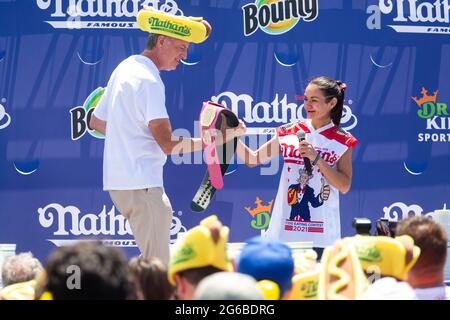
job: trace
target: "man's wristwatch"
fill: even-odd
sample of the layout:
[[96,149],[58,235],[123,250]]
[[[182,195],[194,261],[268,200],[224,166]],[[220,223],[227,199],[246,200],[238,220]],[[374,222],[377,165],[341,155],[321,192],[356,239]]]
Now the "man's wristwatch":
[[317,153],[317,155],[312,164],[314,166],[315,166],[321,157],[320,158],[320,153]]

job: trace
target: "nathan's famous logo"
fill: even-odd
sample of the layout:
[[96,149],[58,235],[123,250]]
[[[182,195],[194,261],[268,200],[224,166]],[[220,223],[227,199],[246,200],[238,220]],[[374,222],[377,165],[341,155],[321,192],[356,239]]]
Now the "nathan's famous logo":
[[153,30],[168,31],[174,34],[182,36],[190,36],[191,34],[191,29],[185,25],[182,25],[176,24],[168,20],[162,20],[158,18],[154,17],[153,17],[149,19],[149,23],[152,27]]
[[[306,115],[303,115],[303,104],[298,104],[288,101],[288,95],[275,94],[274,99],[270,102],[263,101],[259,102],[255,102],[253,97],[247,94],[242,94],[238,95],[233,92],[226,91],[210,98],[215,103],[221,104],[232,110],[235,114],[247,124],[271,124],[277,127],[282,124],[293,122],[306,120]],[[358,119],[352,112],[350,105],[354,102],[350,99],[347,104],[344,104],[344,108],[341,120],[341,125],[343,129],[349,131],[357,125]],[[248,126],[247,135],[260,134],[273,134],[276,129],[267,127],[252,127]]]
[[[435,91],[433,95],[428,95],[428,90],[423,87],[421,91],[422,95],[422,98],[412,97],[412,98],[418,106],[417,115],[421,118],[426,120],[426,128],[429,132],[418,134],[418,142],[424,142],[430,141],[435,142],[450,142],[450,114],[447,108],[447,104],[442,102],[437,102],[438,90]],[[439,133],[433,131],[439,129]],[[448,131],[445,133],[441,132],[443,131]]]
[[300,289],[301,293],[302,292],[304,300],[305,299],[317,299],[318,295],[318,288],[319,284],[317,279],[313,279],[315,280],[310,280],[301,284]]
[[318,0],[256,0],[255,3],[251,3],[243,6],[244,31],[244,35],[248,36],[254,33],[259,28],[266,33],[272,35],[278,35],[289,31],[302,19],[305,21],[310,22],[316,19],[318,15]]
[[39,223],[42,227],[53,229],[53,239],[46,239],[57,246],[63,246],[77,241],[76,237],[85,236],[112,236],[118,238],[105,240],[109,244],[119,247],[135,247],[136,244],[132,236],[132,232],[128,221],[122,215],[116,214],[114,206],[108,212],[105,205],[99,215],[91,213],[82,215],[80,209],[71,205],[65,207],[57,203],[53,203],[38,209]]
[[450,34],[450,6],[448,0],[424,0],[420,1],[414,0],[379,0],[377,5],[369,5],[366,12],[370,15],[366,23],[368,29],[381,29],[381,19],[382,15],[395,15],[392,20],[392,24],[387,25],[397,32],[404,33],[420,33],[443,34]]
[[195,258],[197,254],[196,253],[192,246],[188,244],[185,245],[185,246],[180,249],[173,257],[173,261],[170,263],[173,265],[177,265],[177,264],[186,262]]
[[[52,238],[47,240],[58,246],[62,246],[69,245],[87,236],[104,237],[103,242],[107,245],[118,247],[137,247],[129,222],[120,213],[116,211],[113,205],[108,212],[105,205],[99,214],[89,213],[83,215],[78,207],[70,205],[66,206],[56,203],[52,203],[37,210],[39,224],[44,228],[52,230]],[[179,217],[173,215],[170,231],[170,243],[173,244],[181,234],[186,232],[186,228],[183,225]],[[182,215],[182,211],[178,211],[178,216]]]
[[[52,20],[45,21],[54,28],[71,29],[139,29],[136,21],[136,17],[140,9],[145,6],[149,6],[174,15],[183,15],[183,12],[179,9],[176,1],[172,0],[35,0],[39,9],[50,11]],[[88,21],[90,18],[95,20]]]
[[71,117],[71,134],[72,140],[77,140],[81,138],[87,131],[92,136],[96,138],[103,139],[104,135],[94,129],[90,128],[89,124],[92,114],[99,102],[104,93],[105,88],[99,87],[92,92],[84,102],[83,106],[79,106],[71,109],[70,111]]
[[245,210],[251,215],[253,219],[251,223],[252,228],[260,230],[262,229],[266,229],[268,227],[270,220],[270,215],[273,203],[273,200],[269,201],[266,205],[262,205],[262,201],[257,195],[255,203],[257,205],[253,210],[249,207],[245,207]]
[[364,244],[360,245],[356,245],[356,251],[358,256],[360,260],[365,261],[371,263],[380,262],[382,258],[380,252],[380,251],[377,247],[369,245],[365,245]]

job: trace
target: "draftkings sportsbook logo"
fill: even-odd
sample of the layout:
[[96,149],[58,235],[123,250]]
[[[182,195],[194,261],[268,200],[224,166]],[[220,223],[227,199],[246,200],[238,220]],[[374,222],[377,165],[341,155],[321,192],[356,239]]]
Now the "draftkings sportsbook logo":
[[382,29],[382,15],[392,16],[392,21],[388,26],[397,32],[402,33],[415,33],[438,34],[450,34],[450,5],[448,0],[379,0],[377,5],[371,5],[366,9],[369,16],[366,23],[368,29]]
[[318,0],[257,0],[253,3],[242,6],[244,23],[244,35],[249,36],[255,32],[259,28],[264,32],[271,35],[277,35],[285,33],[292,29],[302,18],[305,22],[310,22],[316,19],[318,15]]
[[434,91],[433,95],[428,95],[428,90],[423,87],[421,91],[422,97],[420,98],[414,96],[412,98],[418,106],[417,113],[418,116],[426,121],[426,130],[429,132],[422,132],[418,134],[418,142],[450,142],[450,113],[447,108],[447,104],[442,102],[438,102],[437,98],[439,90]]
[[272,209],[273,201],[273,200],[269,201],[266,205],[262,205],[262,200],[257,196],[255,201],[256,207],[252,209],[249,207],[245,207],[245,210],[252,216],[253,220],[251,220],[251,227],[255,229],[260,230],[266,229],[269,225],[270,219],[270,214]]
[[83,105],[70,109],[71,119],[71,136],[72,140],[77,140],[81,138],[87,131],[90,135],[96,138],[104,139],[104,135],[97,131],[89,127],[89,122],[91,118],[92,114],[99,102],[104,93],[105,88],[99,87],[92,92],[85,101]]
[[139,11],[144,6],[149,6],[174,15],[183,15],[183,12],[179,9],[176,1],[172,0],[35,0],[38,8],[44,10],[51,12],[50,16],[51,20],[44,21],[54,28],[59,29],[139,29],[136,21],[136,17]]

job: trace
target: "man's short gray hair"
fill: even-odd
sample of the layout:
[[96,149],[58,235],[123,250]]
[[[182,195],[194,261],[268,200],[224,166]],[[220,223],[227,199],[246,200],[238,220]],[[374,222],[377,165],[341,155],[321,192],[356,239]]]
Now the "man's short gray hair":
[[157,43],[158,37],[159,39],[160,34],[157,34],[151,33],[148,38],[147,42],[146,47],[147,50],[151,50],[155,48]]
[[4,262],[2,269],[2,281],[4,287],[17,283],[29,281],[35,279],[38,274],[43,270],[42,264],[40,263],[38,259],[34,258],[31,252],[24,253],[20,253],[20,254],[8,257]]

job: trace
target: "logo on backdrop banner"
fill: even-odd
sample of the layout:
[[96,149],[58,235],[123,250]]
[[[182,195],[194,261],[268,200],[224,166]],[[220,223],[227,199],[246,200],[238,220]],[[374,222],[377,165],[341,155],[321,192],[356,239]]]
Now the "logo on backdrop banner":
[[[103,242],[107,245],[118,247],[137,247],[129,223],[121,214],[116,211],[113,205],[108,212],[105,205],[99,214],[88,213],[83,215],[76,206],[63,206],[57,203],[53,203],[37,210],[39,223],[44,228],[52,230],[53,239],[46,239],[57,246],[63,246],[71,244],[89,236],[100,237],[104,237]],[[174,243],[176,239],[187,231],[180,218],[175,215],[181,216],[183,212],[179,211],[173,215],[170,231],[170,242]]]
[[[39,9],[50,11],[52,20],[44,21],[56,29],[139,29],[135,18],[140,9],[144,6],[149,6],[174,15],[183,15],[183,12],[179,9],[176,1],[172,0],[35,0]],[[108,18],[111,20],[103,20]]]
[[450,215],[450,211],[447,207],[446,203],[443,204],[443,208],[439,208],[425,214],[422,207],[416,204],[408,205],[402,202],[396,202],[388,206],[383,208],[384,215],[383,218],[392,221],[398,221],[406,219],[412,216],[426,216],[431,218],[437,222],[442,224],[448,233],[450,229],[449,219]]
[[99,87],[92,92],[85,101],[83,105],[70,109],[71,119],[71,136],[72,140],[77,140],[81,138],[87,131],[90,135],[96,138],[104,139],[104,135],[97,131],[90,128],[89,124],[92,114],[99,102],[105,91],[105,88]]
[[404,203],[400,202],[396,202],[388,206],[383,208],[384,216],[382,217],[391,221],[399,221],[407,218],[410,216],[421,216],[423,212],[422,207],[416,204],[408,205]]
[[[3,129],[7,128],[10,124],[11,123],[11,119],[10,115],[6,112],[5,108],[0,102],[0,130]],[[1,102],[5,102],[6,100],[7,99],[2,99]]]
[[447,103],[439,102],[438,97],[439,90],[434,91],[434,93],[429,95],[428,90],[423,86],[421,92],[422,96],[419,98],[415,96],[411,97],[417,105],[417,115],[426,121],[426,128],[427,132],[422,132],[418,134],[418,142],[450,142],[450,113],[447,109]]
[[[300,121],[305,121],[306,117],[303,114],[303,104],[299,105],[288,101],[288,95],[275,94],[275,98],[270,102],[255,102],[252,96],[245,94],[238,95],[232,92],[227,91],[221,93],[216,96],[211,97],[211,101],[222,104],[230,109],[241,119],[247,124],[270,124],[276,127],[248,127],[247,132],[248,135],[257,134],[275,134],[275,128],[283,124]],[[341,127],[348,131],[356,127],[358,121],[357,117],[353,114],[349,105],[353,104],[353,100],[349,100],[348,104],[344,104],[344,108],[341,123]]]
[[259,230],[263,233],[264,229],[265,229],[269,226],[271,210],[272,210],[273,200],[269,201],[266,205],[262,205],[263,203],[261,199],[257,196],[255,201],[256,207],[252,209],[249,207],[245,207],[245,210],[252,216],[251,225],[252,228]]
[[371,5],[367,7],[367,12],[369,16],[366,23],[368,29],[381,29],[382,25],[381,20],[383,14],[392,17],[392,22],[387,26],[400,33],[415,33],[438,34],[450,34],[450,6],[448,0],[424,0],[420,2],[416,0],[379,0],[378,5]]
[[242,6],[244,25],[244,35],[249,36],[255,32],[259,28],[264,32],[271,35],[277,35],[285,33],[289,31],[302,19],[307,22],[310,22],[316,19],[318,15],[318,0],[257,0],[253,3]]

